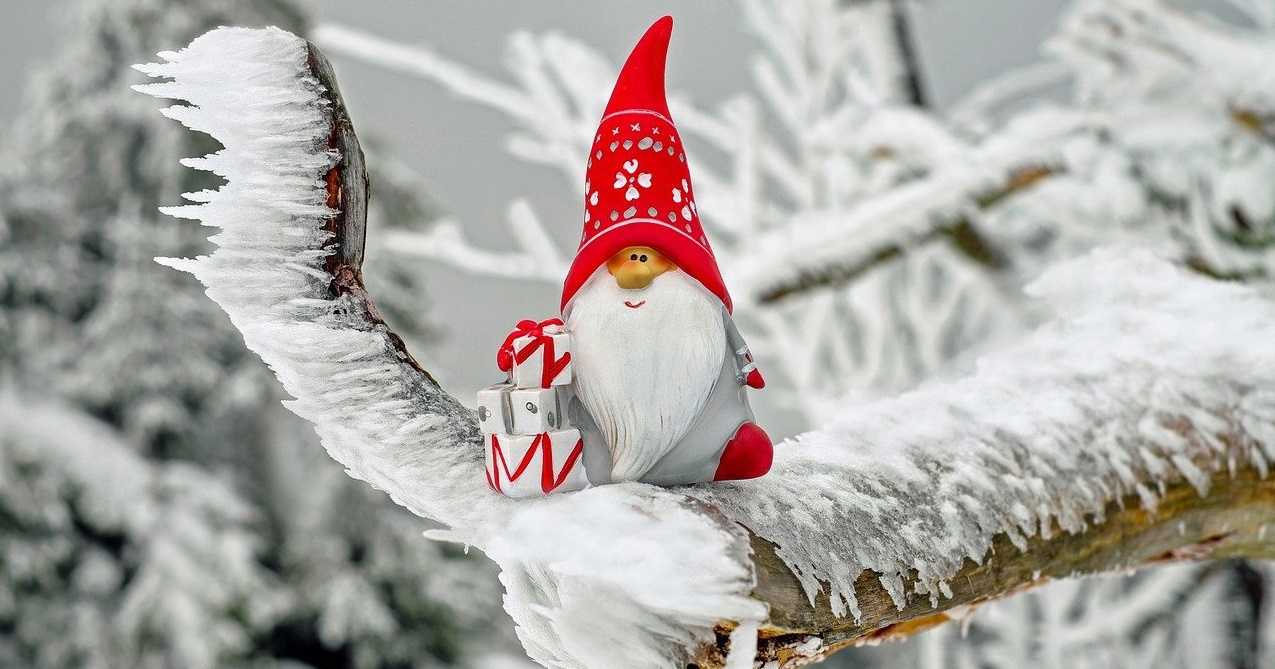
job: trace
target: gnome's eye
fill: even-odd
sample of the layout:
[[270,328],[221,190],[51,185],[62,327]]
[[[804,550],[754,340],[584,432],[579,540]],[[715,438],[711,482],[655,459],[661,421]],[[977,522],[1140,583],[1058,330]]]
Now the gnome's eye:
[[644,254],[640,256],[640,261],[645,263],[646,261],[647,263],[648,257]]
[[638,260],[638,255],[636,254],[631,254],[630,259],[631,260]]

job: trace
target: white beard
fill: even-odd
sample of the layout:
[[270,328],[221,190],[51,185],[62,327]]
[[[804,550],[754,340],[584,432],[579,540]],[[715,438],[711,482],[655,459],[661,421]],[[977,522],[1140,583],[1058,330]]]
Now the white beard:
[[[721,302],[682,270],[671,270],[659,276],[644,290],[623,290],[602,265],[580,289],[569,308],[566,325],[572,334],[575,391],[599,427],[610,449],[613,462],[612,477],[615,482],[638,480],[674,447],[699,416],[722,369],[726,348]],[[638,303],[645,300],[646,304],[634,310],[623,302]]]

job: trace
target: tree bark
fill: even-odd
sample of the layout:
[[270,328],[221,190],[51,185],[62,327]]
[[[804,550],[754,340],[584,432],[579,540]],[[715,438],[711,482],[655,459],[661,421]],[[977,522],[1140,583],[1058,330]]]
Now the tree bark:
[[[1245,467],[1233,475],[1222,471],[1212,478],[1208,495],[1202,496],[1186,481],[1169,486],[1155,511],[1144,508],[1136,495],[1108,504],[1105,521],[1092,524],[1083,534],[1065,534],[1055,527],[1051,540],[1035,536],[1021,552],[1004,534],[995,538],[993,552],[980,564],[969,561],[949,583],[952,595],[933,603],[928,594],[918,595],[909,588],[903,607],[896,606],[874,572],[864,571],[855,582],[861,614],[860,620],[833,615],[826,596],[818,596],[812,605],[797,580],[776,552],[777,546],[759,537],[752,537],[757,583],[753,595],[770,605],[769,622],[760,629],[757,662],[775,662],[781,669],[808,664],[847,647],[900,639],[972,614],[974,607],[1042,585],[1051,580],[1111,572],[1122,572],[1174,562],[1230,558],[1275,559],[1275,479]],[[699,649],[694,664],[699,669],[724,668],[731,624],[720,625],[716,645]]]

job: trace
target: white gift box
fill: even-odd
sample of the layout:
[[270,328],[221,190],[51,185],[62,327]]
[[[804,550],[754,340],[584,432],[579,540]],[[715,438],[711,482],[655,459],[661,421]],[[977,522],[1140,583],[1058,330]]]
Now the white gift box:
[[502,433],[514,433],[513,412],[510,404],[511,400],[509,394],[516,387],[511,383],[501,383],[484,388],[477,393],[478,416],[480,429],[483,434]]
[[544,388],[570,384],[572,369],[571,360],[571,340],[570,335],[557,326],[547,326],[542,333],[528,335],[514,339],[512,343],[513,353],[512,382],[520,388]]
[[566,417],[570,396],[568,387],[558,386],[547,388],[517,388],[514,384],[506,382],[487,387],[477,393],[478,414],[480,430],[485,434],[501,433],[510,434],[533,435],[572,427]]
[[514,434],[537,434],[571,427],[566,418],[566,412],[569,401],[568,391],[564,387],[556,386],[549,388],[522,388],[510,390],[508,395],[512,416],[513,429],[507,431]]
[[497,433],[486,435],[486,474],[489,485],[495,490],[511,497],[533,497],[558,492],[578,491],[588,487],[583,458],[583,442],[577,429],[566,429],[531,435],[516,435]]

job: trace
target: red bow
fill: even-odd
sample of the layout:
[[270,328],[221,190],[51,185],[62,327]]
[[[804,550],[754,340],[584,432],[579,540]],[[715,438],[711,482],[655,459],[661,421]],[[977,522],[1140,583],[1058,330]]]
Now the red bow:
[[507,336],[499,350],[497,356],[498,368],[504,372],[511,372],[514,360],[513,341],[523,336],[541,336],[545,327],[552,326],[564,326],[563,320],[556,318],[552,318],[538,323],[529,319],[520,321],[513,332]]

